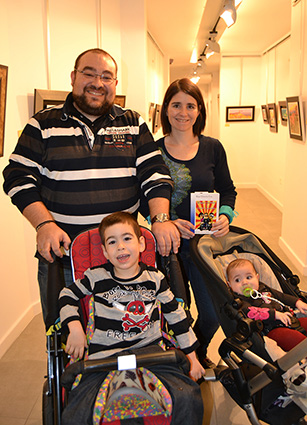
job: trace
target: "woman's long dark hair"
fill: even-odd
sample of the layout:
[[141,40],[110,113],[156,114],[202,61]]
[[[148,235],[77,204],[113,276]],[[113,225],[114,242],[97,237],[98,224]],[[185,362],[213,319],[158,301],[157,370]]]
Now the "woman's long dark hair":
[[193,126],[193,135],[199,136],[205,127],[206,119],[206,111],[204,102],[203,97],[200,90],[197,85],[193,83],[190,79],[186,78],[181,78],[183,79],[178,79],[171,83],[166,92],[164,98],[161,110],[161,122],[164,135],[171,133],[171,126],[167,114],[167,110],[170,102],[174,95],[180,92],[186,93],[191,96],[196,100],[199,110],[199,114],[196,121]]

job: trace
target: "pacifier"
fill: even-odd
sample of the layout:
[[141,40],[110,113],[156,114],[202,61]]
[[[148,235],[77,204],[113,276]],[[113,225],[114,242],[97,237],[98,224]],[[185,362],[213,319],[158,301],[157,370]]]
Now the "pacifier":
[[251,296],[253,289],[249,287],[247,287],[243,289],[243,295],[246,297],[251,297]]

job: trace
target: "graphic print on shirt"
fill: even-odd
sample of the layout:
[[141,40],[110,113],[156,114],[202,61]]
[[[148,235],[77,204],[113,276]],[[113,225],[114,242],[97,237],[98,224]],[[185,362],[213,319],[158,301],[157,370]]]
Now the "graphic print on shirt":
[[154,291],[138,285],[135,287],[124,287],[124,289],[118,286],[102,294],[102,297],[105,299],[117,309],[125,313],[121,318],[122,322],[122,327],[125,332],[138,330],[142,332],[147,330],[150,325],[150,317],[148,313],[150,312],[154,303],[152,302],[146,304],[145,301],[152,301],[155,296]]
[[188,197],[191,189],[192,182],[192,178],[190,174],[190,170],[183,164],[180,164],[170,160],[165,154],[162,149],[160,149],[164,160],[169,169],[171,175],[174,182],[174,188],[172,194],[170,216],[171,214],[172,219],[177,219],[178,217],[175,210],[178,205],[180,205],[185,198]]

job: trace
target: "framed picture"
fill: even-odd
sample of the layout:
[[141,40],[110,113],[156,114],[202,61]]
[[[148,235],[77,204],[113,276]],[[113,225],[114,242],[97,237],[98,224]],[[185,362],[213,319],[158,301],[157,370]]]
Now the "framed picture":
[[161,111],[161,105],[157,104],[155,106],[155,110],[153,122],[153,133],[156,133],[159,129],[161,126],[161,119],[160,115]]
[[271,131],[277,133],[278,128],[277,123],[276,104],[274,103],[272,103],[267,105],[268,107],[268,112],[269,126]]
[[254,121],[255,106],[236,106],[234,107],[226,107],[226,122],[233,122],[250,121]]
[[117,106],[118,105],[123,108],[125,107],[125,103],[126,97],[125,95],[116,95],[115,98],[114,102]]
[[267,105],[261,105],[261,108],[263,120],[264,123],[268,123],[269,122],[268,117],[268,110]]
[[66,98],[69,93],[69,91],[63,91],[47,90],[35,89],[34,92],[34,113],[36,113],[43,109],[64,103]]
[[286,126],[287,124],[288,118],[287,105],[286,101],[279,101],[278,106],[279,104],[279,108],[280,118],[281,124]]
[[[148,121],[150,124],[151,122],[153,127],[153,120],[155,111],[155,104],[151,102],[149,106]],[[152,132],[153,130],[153,129],[152,127]]]
[[7,89],[7,85],[8,67],[4,65],[0,65],[0,156],[1,158],[4,154],[4,137],[5,121],[6,101]]
[[296,139],[301,141],[305,141],[305,124],[303,114],[302,103],[299,96],[295,96],[293,97],[288,97],[286,98],[288,117],[288,123],[290,138]]

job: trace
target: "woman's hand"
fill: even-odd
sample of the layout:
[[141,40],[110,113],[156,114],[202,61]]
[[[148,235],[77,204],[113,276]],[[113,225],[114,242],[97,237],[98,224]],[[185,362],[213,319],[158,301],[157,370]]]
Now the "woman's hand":
[[229,221],[226,215],[223,214],[219,216],[219,220],[217,222],[213,223],[212,228],[211,230],[215,232],[212,234],[216,237],[221,237],[225,235],[229,232]]
[[175,225],[179,231],[182,238],[185,239],[190,239],[194,236],[194,232],[193,231],[195,228],[195,226],[190,222],[186,220],[181,219],[177,219],[172,221]]

